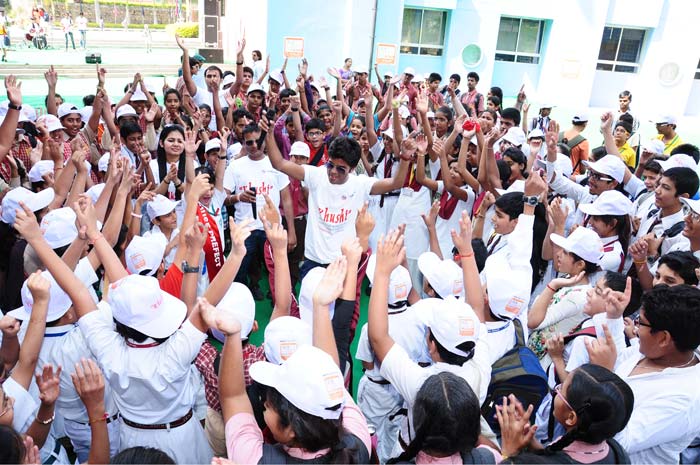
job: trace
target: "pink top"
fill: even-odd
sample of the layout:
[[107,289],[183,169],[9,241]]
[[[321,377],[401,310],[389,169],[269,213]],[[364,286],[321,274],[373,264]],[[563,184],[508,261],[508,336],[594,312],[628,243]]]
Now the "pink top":
[[597,462],[605,458],[609,453],[609,446],[607,442],[603,442],[598,444],[590,444],[580,441],[573,441],[570,445],[563,449],[565,453],[578,462],[587,464]]
[[[416,455],[415,462],[417,465],[430,464],[453,465],[451,464],[459,465],[463,464],[461,454],[457,453],[447,457],[435,457],[421,451]],[[494,454],[496,464],[502,462],[502,456],[498,451],[490,447],[484,445],[480,445],[479,448],[487,449]]]
[[[229,419],[225,426],[225,433],[228,458],[235,463],[258,463],[262,456],[263,450],[263,435],[255,420],[254,415],[249,413],[238,413]],[[367,448],[367,451],[371,451],[371,440],[366,421],[358,407],[346,390],[342,425],[347,432],[358,437]],[[285,447],[286,453],[293,457],[301,459],[312,459],[329,453],[329,449],[310,452],[302,449]]]

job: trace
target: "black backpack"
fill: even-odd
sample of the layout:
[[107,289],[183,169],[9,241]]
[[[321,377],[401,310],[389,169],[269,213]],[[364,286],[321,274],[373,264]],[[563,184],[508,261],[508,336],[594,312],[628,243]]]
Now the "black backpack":
[[524,409],[533,404],[532,420],[548,390],[548,379],[537,357],[532,350],[527,347],[521,322],[516,317],[512,322],[515,328],[516,342],[515,347],[510,350],[492,365],[491,381],[488,387],[486,399],[481,408],[481,413],[495,433],[500,432],[500,426],[496,417],[496,405],[502,405],[503,398],[512,394],[523,404]]

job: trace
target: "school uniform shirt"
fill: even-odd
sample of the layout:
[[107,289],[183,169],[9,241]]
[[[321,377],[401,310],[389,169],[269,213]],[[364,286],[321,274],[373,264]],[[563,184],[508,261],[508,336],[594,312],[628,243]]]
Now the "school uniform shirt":
[[[596,314],[582,323],[581,329],[595,327],[597,338],[604,338],[605,334],[602,328],[603,324],[607,325],[609,331],[612,336],[617,352],[620,353],[627,349],[624,331],[624,321],[622,317],[613,319],[608,318],[605,312]],[[591,336],[579,336],[574,339],[565,348],[566,371],[570,373],[577,368],[585,364],[590,362],[590,357],[585,344],[585,339]],[[566,353],[568,348],[568,354]]]
[[629,168],[635,168],[636,164],[636,153],[634,149],[630,146],[629,142],[625,142],[622,146],[618,148],[620,156],[625,163]]
[[601,238],[603,245],[603,256],[599,264],[600,268],[605,271],[622,272],[625,265],[625,253],[617,235],[605,238]]
[[365,175],[348,175],[346,182],[342,184],[331,184],[328,178],[326,167],[303,166],[305,174],[304,181],[309,189],[308,205],[309,209],[305,239],[305,257],[318,263],[325,264],[330,263],[340,255],[340,247],[344,240],[355,236],[355,221],[359,210],[369,198],[370,192],[376,180]]
[[[211,120],[208,127],[211,131],[217,131],[216,117],[213,104],[213,94],[208,89],[197,86],[196,92],[192,97],[198,108],[201,104],[206,104],[211,108],[212,114]],[[218,93],[219,102],[221,106],[222,111],[230,106],[229,105],[224,95],[229,91],[220,89]]]
[[[375,227],[370,236],[370,246],[374,251],[380,235],[388,233],[392,215],[399,198],[400,190],[396,190],[387,194],[370,196],[370,200],[368,206],[368,211],[372,214],[375,219]],[[382,161],[377,164],[374,176],[377,179],[391,178],[395,175],[399,168],[400,160],[393,155],[386,153]],[[378,161],[385,149],[385,145],[382,141],[378,141],[369,149],[375,161]]]
[[[179,233],[179,229],[177,228],[174,229],[171,234],[170,240],[168,240],[164,233],[161,230],[158,225],[154,225],[150,231],[146,231],[143,235],[144,238],[153,235],[159,234],[165,239],[166,243],[169,243],[176,239]],[[165,270],[168,270],[172,264],[175,258],[179,246],[174,246],[171,250],[164,258]]]
[[[247,156],[232,161],[226,170],[224,178],[224,188],[233,194],[240,194],[254,187],[256,188],[256,207],[258,214],[262,211],[266,204],[264,194],[268,195],[274,205],[279,206],[281,198],[280,191],[289,185],[289,180],[288,176],[274,169],[268,157],[264,157],[259,160],[253,160]],[[238,202],[235,206],[234,222],[239,223],[248,218],[253,219],[253,208],[251,203],[243,202]],[[263,225],[258,217],[250,225],[251,229],[263,230]]]
[[638,345],[633,345],[619,353],[615,371],[631,388],[634,394],[634,407],[631,417],[624,430],[614,437],[628,453],[633,464],[650,463],[679,463],[679,455],[694,439],[700,430],[700,391],[697,386],[700,375],[700,364],[682,368],[667,368],[662,371],[630,375],[638,363],[644,356],[640,353]]
[[[449,218],[445,219],[438,215],[436,222],[436,231],[441,252],[443,258],[451,257],[454,245],[452,241],[451,230],[459,231],[459,223],[463,211],[470,212],[470,218],[475,199],[474,191],[467,184],[459,188],[467,192],[467,201],[458,200],[457,204]],[[444,181],[437,181],[438,185],[437,193],[442,196],[444,189]],[[454,196],[448,192],[448,198],[450,199]]]
[[[665,155],[670,155],[673,150],[679,145],[683,144],[683,142],[677,133],[674,138],[667,142],[668,143],[664,142],[665,147],[663,153]],[[656,139],[663,141],[664,136],[661,134],[656,135]]]
[[93,299],[96,304],[99,300],[93,286],[99,279],[95,272],[95,271],[87,257],[84,257],[79,260],[74,270],[75,275],[85,286]]
[[[209,207],[204,207],[207,212],[213,217],[218,227],[221,244],[225,244],[225,235],[224,231],[225,227],[224,220],[224,202],[227,196],[226,191],[214,189],[213,192]],[[182,211],[186,210],[186,200],[184,194],[180,203],[180,210]],[[178,210],[177,206],[175,210]]]
[[[683,208],[674,214],[663,217],[659,208],[650,211],[646,218],[642,219],[637,233],[634,237],[633,244],[643,236],[651,232],[658,238],[662,236],[669,229],[679,222],[683,222],[686,214]],[[665,237],[661,244],[659,252],[660,255],[666,254],[674,244],[688,239],[680,232],[673,237]]]

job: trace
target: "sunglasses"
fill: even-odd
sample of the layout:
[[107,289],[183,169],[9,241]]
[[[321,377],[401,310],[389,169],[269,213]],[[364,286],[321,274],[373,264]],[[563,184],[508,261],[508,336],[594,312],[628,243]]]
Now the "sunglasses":
[[600,173],[591,172],[588,177],[592,180],[597,180],[610,182],[614,180],[613,179],[609,177],[599,174]]
[[329,172],[330,171],[334,169],[340,174],[343,175],[347,174],[348,170],[348,168],[343,166],[336,165],[329,161],[325,165]]
[[256,140],[245,140],[245,145],[248,146],[253,146],[256,142]]

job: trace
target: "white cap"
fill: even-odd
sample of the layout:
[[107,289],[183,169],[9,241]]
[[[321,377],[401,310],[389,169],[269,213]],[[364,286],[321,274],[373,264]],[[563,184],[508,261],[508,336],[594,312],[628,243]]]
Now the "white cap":
[[137,88],[133,93],[129,100],[130,101],[147,101],[148,99],[145,93],[139,88]]
[[508,254],[496,254],[490,256],[482,272],[486,279],[489,307],[494,315],[508,319],[516,318],[526,309],[530,299],[532,279],[532,271],[529,262],[523,263],[522,267],[514,268],[508,260]]
[[43,121],[46,126],[48,133],[58,130],[64,129],[64,127],[58,118],[54,115],[48,114],[41,117],[38,119]]
[[235,158],[241,152],[242,148],[242,144],[238,142],[228,146],[227,151],[227,156],[230,158]]
[[36,212],[48,206],[54,199],[54,192],[53,188],[48,188],[36,193],[33,192],[23,187],[17,187],[9,190],[2,200],[1,207],[2,210],[0,220],[10,226],[14,225],[16,214],[16,210],[21,209],[20,202],[24,203],[31,211]]
[[700,200],[695,200],[682,197],[680,197],[680,200],[691,210],[696,214],[700,214]]
[[271,79],[275,81],[280,84],[284,84],[284,78],[282,74],[279,70],[275,70],[271,72],[270,71],[269,78],[267,79]]
[[573,171],[573,167],[571,161],[569,157],[561,153],[557,152],[557,157],[555,163],[554,162],[556,172],[559,172],[568,178],[572,175]]
[[580,204],[579,208],[584,214],[597,216],[606,215],[620,216],[627,215],[632,213],[633,205],[629,198],[617,190],[609,190],[601,193],[592,203]]
[[525,185],[525,181],[523,180],[515,180],[508,188],[504,190],[502,189],[496,189],[499,194],[502,195],[507,193],[516,192],[524,192]]
[[507,141],[516,146],[522,146],[526,141],[526,137],[523,130],[519,127],[515,126],[509,129],[503,137],[503,139]]
[[539,107],[540,109],[544,108],[548,108],[550,109],[555,107],[555,105],[550,102],[546,101],[545,102],[545,103],[540,104]]
[[356,74],[368,74],[368,69],[366,65],[358,65],[354,70]]
[[403,72],[403,74],[408,75],[415,76],[416,74],[415,69],[412,67],[406,67]]
[[576,255],[584,260],[595,264],[599,264],[604,252],[604,246],[601,239],[596,232],[588,228],[578,227],[567,237],[552,233],[550,237],[553,243],[567,251]]
[[390,79],[394,77],[394,74],[392,72],[388,71],[384,73],[383,72],[383,77],[389,77]]
[[289,154],[291,157],[292,155],[305,157],[308,158],[310,157],[310,150],[307,144],[301,141],[297,141],[292,144]]
[[117,109],[116,114],[116,120],[120,120],[118,119],[124,116],[129,116],[138,117],[138,116],[135,110],[132,106],[128,104],[124,104]]
[[99,198],[103,191],[105,187],[105,183],[99,183],[101,184],[96,184],[91,187],[86,193],[90,198],[93,204],[95,204]]
[[221,148],[221,143],[220,139],[216,138],[212,138],[214,139],[210,139],[205,145],[205,149],[204,152],[207,153],[211,150],[217,149],[217,150]]
[[30,105],[26,104],[23,103],[22,108],[22,113],[26,116],[27,120],[32,122],[36,122],[37,118],[37,113],[35,108]]
[[435,113],[432,111],[428,111],[426,114],[427,118],[435,118]]
[[151,83],[146,83],[146,88],[147,92],[152,93],[156,93],[156,86]]
[[151,202],[147,202],[146,208],[148,216],[153,220],[160,216],[166,215],[172,212],[177,206],[179,202],[171,200],[168,198],[158,193]]
[[[322,267],[315,267],[308,272],[302,281],[299,294],[299,308],[300,318],[311,326],[313,326],[313,295],[317,288],[325,273],[326,269]],[[329,314],[331,319],[333,318],[335,307],[335,302],[332,302],[329,308]]]
[[78,234],[77,228],[75,224],[76,218],[75,212],[70,207],[63,207],[48,212],[41,220],[40,228],[46,241],[53,250],[70,244],[74,241]]
[[150,276],[143,276],[132,274],[111,284],[107,299],[112,311],[112,315],[118,322],[136,330],[152,338],[165,338],[174,333],[184,321],[187,310],[186,305],[180,300],[161,290],[157,279]]
[[408,118],[410,115],[410,111],[407,106],[403,105],[401,105],[398,110],[399,116],[402,118]]
[[54,162],[51,160],[40,160],[33,165],[28,174],[29,182],[38,182],[43,181],[43,176],[50,173],[54,172]]
[[626,166],[619,156],[609,154],[594,162],[590,162],[584,159],[583,163],[586,167],[598,173],[606,175],[611,177],[619,183],[623,183],[624,175],[627,170]]
[[544,139],[545,135],[543,131],[539,128],[534,128],[527,136],[527,140],[534,138],[540,138]]
[[110,158],[110,152],[105,152],[100,158],[97,165],[98,167],[98,171],[101,172],[105,172],[108,170]]
[[664,172],[672,168],[676,168],[680,167],[689,168],[695,171],[698,169],[698,165],[692,157],[686,154],[675,154],[664,160],[658,160]]
[[[46,321],[51,322],[55,321],[62,317],[69,309],[72,305],[71,298],[63,290],[48,271],[43,271],[41,275],[50,282],[48,309]],[[27,284],[28,280],[25,280],[21,289],[21,297],[23,306],[9,312],[7,314],[12,317],[19,320],[25,321],[30,319],[34,301]]]
[[251,93],[256,91],[260,92],[264,95],[265,95],[265,91],[261,85],[257,83],[252,83],[249,87],[246,95],[250,95]]
[[420,83],[423,79],[422,75],[418,74],[416,76],[415,74],[411,80],[411,82],[418,83]]
[[74,113],[80,115],[80,110],[74,105],[70,103],[64,102],[59,106],[57,112],[59,120],[60,119],[70,114]]
[[441,298],[446,299],[450,297],[460,298],[463,294],[464,289],[462,269],[452,260],[441,260],[434,252],[423,252],[418,259],[418,266],[420,271],[428,281],[430,285],[437,293]]
[[430,330],[435,339],[446,349],[454,354],[466,357],[471,354],[457,347],[466,342],[474,342],[478,341],[481,323],[472,308],[465,301],[454,299],[441,300],[437,299],[430,299],[431,306],[422,310],[416,314]]
[[87,123],[91,116],[92,116],[93,108],[92,106],[85,106],[79,110],[80,115],[83,123]]
[[[412,288],[412,283],[409,271],[404,267],[400,265],[393,270],[390,276],[389,283],[388,303],[391,304],[407,300],[409,293]],[[376,255],[372,254],[369,259],[366,270],[366,275],[372,285],[374,281],[374,275],[376,267]]]
[[579,112],[572,117],[572,122],[576,123],[580,123],[587,122],[589,119],[588,115],[586,112],[582,111],[583,112]]
[[147,276],[153,276],[157,271],[162,261],[167,243],[163,235],[154,234],[147,237],[138,236],[134,236],[125,251],[125,260],[127,269],[130,273],[139,274],[145,270],[149,270]]
[[268,361],[275,364],[280,364],[286,360],[302,346],[306,345],[313,346],[312,333],[312,327],[307,323],[298,318],[290,316],[281,316],[269,322],[264,333],[264,347],[265,355]]
[[230,74],[224,77],[222,83],[222,87],[225,88],[225,86],[233,84],[235,81],[235,76],[234,76]]
[[273,387],[297,408],[311,415],[325,419],[339,419],[343,409],[345,392],[344,379],[339,368],[330,356],[322,350],[313,346],[301,346],[285,361],[279,365],[267,362],[257,362],[251,365],[249,369],[250,376],[256,381],[264,385]]
[[[238,320],[241,326],[240,336],[242,340],[247,340],[253,327],[255,316],[255,301],[248,287],[243,284],[236,282],[232,282],[226,293],[216,306],[217,309],[230,313]],[[217,329],[212,328],[212,335],[221,342],[225,342],[225,335]]]
[[656,119],[652,121],[656,124],[668,124],[675,125],[677,124],[677,120],[675,116],[670,114],[661,114]]
[[661,140],[657,139],[651,139],[643,144],[643,150],[659,155],[663,155],[665,148],[665,144]]

